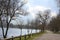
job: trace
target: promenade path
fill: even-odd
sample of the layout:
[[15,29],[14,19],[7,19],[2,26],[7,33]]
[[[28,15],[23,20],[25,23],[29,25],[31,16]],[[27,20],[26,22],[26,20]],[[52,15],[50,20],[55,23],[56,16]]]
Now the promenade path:
[[46,31],[48,32],[39,37],[37,37],[33,40],[60,40],[60,34],[55,34],[49,31]]

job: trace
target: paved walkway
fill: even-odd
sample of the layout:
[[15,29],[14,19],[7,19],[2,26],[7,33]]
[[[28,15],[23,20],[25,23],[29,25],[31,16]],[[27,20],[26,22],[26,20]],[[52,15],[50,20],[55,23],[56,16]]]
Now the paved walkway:
[[46,31],[48,32],[39,37],[33,40],[60,40],[60,34],[53,34],[52,32],[48,31]]

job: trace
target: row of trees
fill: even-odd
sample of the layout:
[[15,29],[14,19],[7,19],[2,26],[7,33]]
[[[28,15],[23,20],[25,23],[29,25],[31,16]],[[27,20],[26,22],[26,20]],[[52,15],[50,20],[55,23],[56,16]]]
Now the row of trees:
[[52,18],[52,20],[51,20],[49,25],[49,29],[54,32],[59,32],[60,30],[60,14],[58,14],[56,18]]
[[[26,2],[19,0],[0,0],[0,25],[2,29],[2,33],[4,38],[8,37],[7,36],[8,31],[9,27],[10,24],[12,20],[16,20],[13,18],[15,18],[17,14],[16,11],[17,11],[21,12],[21,16],[22,15],[24,14],[25,15],[28,14],[26,11],[26,14],[23,13],[25,12],[21,11],[24,10],[22,8]],[[49,21],[50,16],[49,16],[51,11],[50,10],[46,10],[43,12],[39,11],[37,14],[37,18],[34,20],[30,22],[29,21],[28,19],[27,23],[28,24],[24,26],[26,26],[25,29],[27,26],[28,30],[28,35],[29,33],[29,29],[31,29],[33,29],[31,28],[38,30],[36,29],[40,29],[42,33],[43,31],[44,33],[45,28],[46,30],[48,19]],[[60,9],[59,10],[59,15],[55,18],[51,20],[53,21],[50,21],[50,22],[49,26],[50,25],[49,29],[53,31],[60,31],[60,26],[59,28],[60,25],[60,21],[59,23],[60,19]],[[20,21],[21,24],[19,24],[17,23],[19,27],[21,30],[21,35],[22,33],[22,29],[23,23],[24,22]],[[4,33],[4,26],[7,26],[6,27],[6,31]],[[32,30],[31,30],[31,34],[32,34]],[[60,8],[60,4],[59,7]],[[60,2],[59,1],[59,3],[60,3]],[[5,24],[6,25],[4,25],[4,24]]]
[[48,30],[49,29],[54,32],[59,32],[60,30],[60,0],[55,0],[57,4],[58,13],[56,14],[58,14],[57,17],[53,18],[52,19],[49,24]]

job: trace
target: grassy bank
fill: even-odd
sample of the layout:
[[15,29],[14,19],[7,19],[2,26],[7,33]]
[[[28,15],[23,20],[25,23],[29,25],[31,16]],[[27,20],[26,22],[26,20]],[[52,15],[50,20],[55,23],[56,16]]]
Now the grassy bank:
[[[40,36],[45,33],[47,32],[39,32],[41,33],[36,33],[31,35],[30,33],[30,37],[27,35],[21,37],[21,40],[31,40],[35,39],[35,38]],[[20,37],[16,37],[18,38],[13,38],[13,40],[20,40]],[[11,38],[10,40],[12,40]]]
[[42,32],[34,34],[33,34],[31,38],[28,39],[31,40],[32,40],[36,38],[37,37],[41,36],[46,32]]
[[60,32],[56,32],[53,34],[60,34]]

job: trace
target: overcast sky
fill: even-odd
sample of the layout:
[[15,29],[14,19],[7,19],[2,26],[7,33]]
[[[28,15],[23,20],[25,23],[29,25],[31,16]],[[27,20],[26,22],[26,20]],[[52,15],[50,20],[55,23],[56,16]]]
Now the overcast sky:
[[[24,6],[23,8],[29,12],[30,14],[27,16],[23,16],[22,19],[26,21],[23,22],[27,23],[25,22],[29,19],[30,20],[34,19],[36,15],[34,14],[39,11],[43,11],[49,9],[51,10],[51,16],[56,16],[57,8],[56,1],[54,0],[26,0],[27,2]],[[15,22],[16,24],[16,21],[12,21]],[[19,18],[18,17],[18,19],[19,19]]]
[[27,0],[27,4],[25,4],[24,9],[28,11],[29,13],[30,11],[30,14],[34,17],[36,12],[41,11],[43,11],[49,9],[51,10],[51,16],[56,16],[57,8],[56,1],[54,0]]
[[51,8],[53,10],[51,11],[56,11],[57,10],[56,1],[54,0],[27,0],[27,2],[26,6],[28,10],[31,6],[32,7],[41,6],[47,8]]

